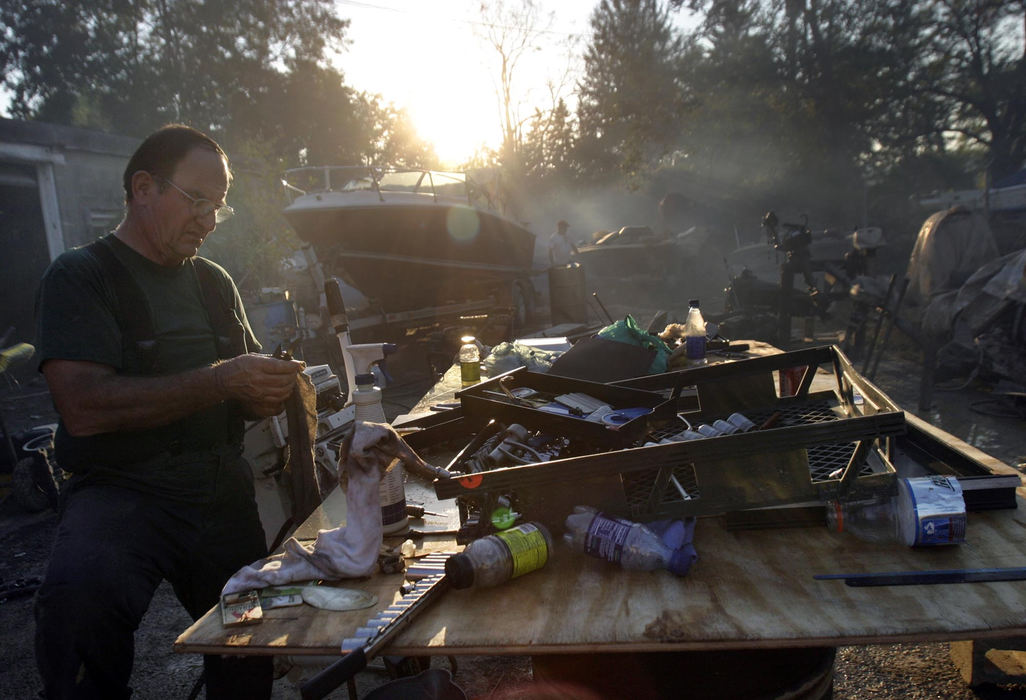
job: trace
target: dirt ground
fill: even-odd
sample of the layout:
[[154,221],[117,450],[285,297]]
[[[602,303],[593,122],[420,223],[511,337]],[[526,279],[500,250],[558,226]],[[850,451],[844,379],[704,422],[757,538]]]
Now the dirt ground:
[[[834,698],[867,700],[897,698],[967,700],[974,698],[1026,698],[1026,685],[967,687],[950,661],[946,643],[846,647],[839,649],[835,670]],[[936,392],[934,406],[920,416],[1010,465],[1026,469],[1026,432],[1020,404],[1018,416],[997,414],[1007,412],[1008,403],[996,397],[987,386],[975,384]],[[199,656],[174,654],[171,642],[191,623],[166,584],[160,588],[136,637],[137,651],[132,683],[137,698],[188,698],[202,669]],[[57,516],[49,512],[28,513],[9,496],[0,503],[0,581],[7,584],[21,580],[30,584],[43,575]],[[0,601],[0,697],[16,699],[41,697],[32,650],[33,623],[31,594]],[[455,680],[471,698],[532,698],[530,661],[524,657],[459,657]],[[9,386],[0,378],[0,411],[12,433],[55,420],[47,392],[38,378],[31,375],[18,386]],[[914,350],[895,341],[875,382],[907,411],[916,413],[919,371]],[[289,675],[282,663],[282,676],[275,684],[274,698],[298,698],[294,671]],[[401,393],[386,394],[392,414],[413,405],[417,395],[408,387]],[[360,695],[389,679],[383,671],[372,669],[359,674]],[[836,331],[824,326],[816,335],[817,344],[835,341]],[[624,313],[624,303],[606,300],[607,308],[615,318]],[[655,307],[639,310],[628,308],[644,325]],[[332,693],[333,698],[347,698],[345,688]],[[433,665],[448,667],[445,659],[435,659]]]

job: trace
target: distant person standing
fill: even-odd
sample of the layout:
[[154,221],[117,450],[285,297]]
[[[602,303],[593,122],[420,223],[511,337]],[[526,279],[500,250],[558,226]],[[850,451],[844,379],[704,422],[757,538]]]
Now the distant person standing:
[[557,231],[551,235],[549,246],[549,255],[550,267],[561,267],[571,263],[571,253],[576,256],[579,252],[576,246],[570,239],[567,234],[569,227],[567,220],[560,220],[557,225]]
[[548,273],[550,312],[551,321],[555,324],[564,323],[585,323],[587,319],[587,310],[584,298],[584,269],[577,263],[571,264],[571,255],[578,255],[579,251],[567,234],[570,225],[564,220],[560,220],[557,225],[557,231],[551,235],[549,246],[549,259],[550,265]]

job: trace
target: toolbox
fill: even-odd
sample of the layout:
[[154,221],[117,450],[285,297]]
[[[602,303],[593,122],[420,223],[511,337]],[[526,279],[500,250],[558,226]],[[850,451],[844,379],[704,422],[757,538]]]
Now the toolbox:
[[[670,517],[717,514],[736,510],[852,496],[890,489],[896,477],[890,458],[894,438],[906,432],[905,415],[886,395],[858,374],[838,347],[828,346],[626,380],[599,387],[645,393],[625,395],[658,408],[621,437],[634,440],[621,448],[557,460],[503,468],[436,481],[437,497],[480,499],[500,493],[517,502],[521,513],[554,505],[558,493],[572,499],[587,491],[591,505],[641,521]],[[746,432],[681,442],[659,442],[687,427],[726,418],[736,412],[744,413],[757,427]],[[523,418],[531,409],[510,404],[498,408],[499,397],[483,393],[490,381],[461,392],[464,416],[494,417],[499,409]],[[546,384],[559,392],[582,383],[575,380],[520,373],[538,388]],[[833,374],[832,390],[811,391],[813,376],[820,371]]]

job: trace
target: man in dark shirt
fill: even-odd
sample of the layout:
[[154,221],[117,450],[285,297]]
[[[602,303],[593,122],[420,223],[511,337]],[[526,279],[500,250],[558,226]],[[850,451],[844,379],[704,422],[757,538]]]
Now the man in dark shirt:
[[[40,366],[61,419],[55,441],[57,463],[73,474],[64,489],[54,551],[36,603],[37,660],[48,698],[128,698],[133,657],[133,636],[160,582],[167,579],[194,620],[218,602],[222,585],[237,569],[266,555],[265,540],[256,508],[250,468],[242,458],[242,420],[278,414],[303,364],[251,353],[258,348],[233,280],[219,265],[195,256],[206,237],[233,212],[225,202],[231,178],[226,154],[210,137],[183,125],[169,125],[149,136],[132,156],[123,176],[127,214],[113,233],[88,246],[64,252],[48,269],[41,284],[38,308]],[[271,684],[270,659],[207,656],[204,663],[208,697],[269,697]]]

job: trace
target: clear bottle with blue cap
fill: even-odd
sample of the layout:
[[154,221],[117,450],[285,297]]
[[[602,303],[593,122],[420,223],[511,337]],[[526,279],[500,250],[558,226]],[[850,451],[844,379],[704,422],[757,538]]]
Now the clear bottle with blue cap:
[[577,506],[572,514],[566,518],[564,540],[573,550],[617,564],[626,570],[649,571],[665,569],[678,576],[686,575],[697,556],[691,541],[693,522],[683,526],[692,530],[679,538],[679,547],[673,548],[664,538],[643,524],[602,513],[590,506]]
[[706,324],[700,308],[698,299],[690,299],[689,304],[689,310],[686,318],[684,331],[685,345],[685,354],[690,364],[700,365],[706,363],[706,347],[707,343]]

